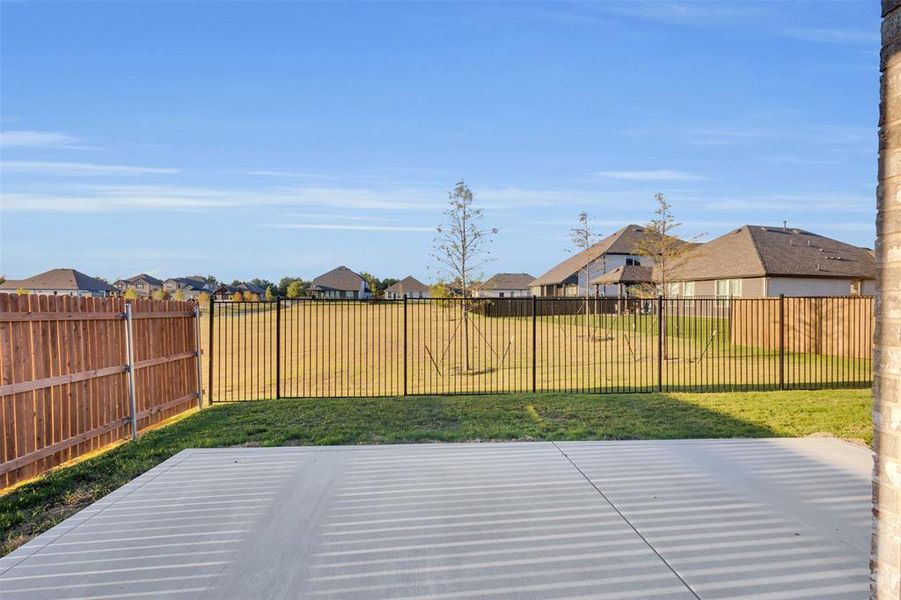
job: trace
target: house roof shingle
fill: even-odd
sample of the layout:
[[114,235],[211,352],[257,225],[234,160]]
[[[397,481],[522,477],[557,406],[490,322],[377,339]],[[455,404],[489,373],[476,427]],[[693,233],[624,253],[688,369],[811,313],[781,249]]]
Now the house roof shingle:
[[791,228],[749,225],[744,225],[693,250],[684,256],[673,270],[671,278],[677,281],[773,276],[874,279],[876,274],[875,260],[872,251],[807,231]]
[[386,288],[385,292],[388,293],[403,294],[413,292],[428,292],[430,288],[412,276],[408,276],[400,281]]
[[0,290],[6,290],[22,288],[33,290],[71,290],[114,292],[118,292],[118,289],[98,279],[94,278],[74,269],[68,268],[60,268],[47,271],[22,280],[8,280],[0,285]]
[[313,279],[312,283],[309,289],[312,291],[326,291],[330,290],[341,291],[359,291],[361,281],[365,284],[365,280],[359,275],[345,266],[340,266]]
[[177,283],[178,287],[196,291],[208,291],[213,288],[204,279],[197,277],[176,277],[165,280],[167,281],[173,281]]
[[652,281],[653,277],[653,267],[634,265],[624,265],[616,268],[592,280],[590,283],[595,285],[600,284],[619,284],[646,283]]
[[493,276],[483,283],[479,289],[484,290],[527,290],[536,278],[527,273],[498,273]]
[[589,248],[578,253],[563,261],[533,281],[530,286],[551,285],[558,284],[579,272],[588,262],[592,262],[604,254],[617,254],[624,255],[635,254],[638,244],[646,234],[646,229],[640,225],[630,224],[594,244]]
[[129,284],[133,284],[139,280],[145,280],[148,284],[160,286],[163,284],[163,280],[157,278],[149,275],[145,273],[141,273],[121,280]]

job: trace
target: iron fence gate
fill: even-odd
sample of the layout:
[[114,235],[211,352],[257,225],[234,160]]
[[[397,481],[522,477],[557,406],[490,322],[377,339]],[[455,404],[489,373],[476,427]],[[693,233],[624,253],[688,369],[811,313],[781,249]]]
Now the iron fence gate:
[[873,300],[869,297],[771,298],[658,298],[642,300],[563,298],[352,300],[282,299],[269,302],[210,302],[203,320],[207,360],[206,387],[211,402],[288,397],[358,397],[526,392],[579,392],[722,391],[865,387],[871,385],[871,346],[873,334]]

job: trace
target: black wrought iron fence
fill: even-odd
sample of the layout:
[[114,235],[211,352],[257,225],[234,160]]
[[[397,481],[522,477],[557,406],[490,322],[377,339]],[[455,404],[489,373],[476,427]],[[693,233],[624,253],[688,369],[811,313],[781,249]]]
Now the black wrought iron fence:
[[871,346],[873,334],[873,300],[868,297],[810,297],[802,298],[660,298],[627,300],[568,298],[353,300],[285,299],[269,302],[212,302],[203,321],[207,360],[206,389],[213,402],[289,397],[383,396],[565,391],[593,393],[669,391],[722,391],[865,387],[871,385]]

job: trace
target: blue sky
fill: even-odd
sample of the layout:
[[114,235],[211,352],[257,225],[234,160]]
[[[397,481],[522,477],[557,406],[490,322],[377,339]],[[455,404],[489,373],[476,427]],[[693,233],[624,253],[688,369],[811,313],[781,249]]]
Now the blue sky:
[[600,234],[650,219],[655,191],[667,193],[688,236],[705,233],[708,240],[744,223],[796,226],[869,247],[874,238],[879,1],[480,3],[129,2],[0,2],[0,195],[0,272],[14,279],[62,265],[111,278],[145,272],[163,276],[210,272],[223,279],[315,275],[339,264],[385,277],[411,274],[434,281],[430,251],[449,188],[464,177],[485,209],[486,224],[499,228],[487,271],[524,271],[537,275],[567,256],[569,230],[582,210],[589,211]]

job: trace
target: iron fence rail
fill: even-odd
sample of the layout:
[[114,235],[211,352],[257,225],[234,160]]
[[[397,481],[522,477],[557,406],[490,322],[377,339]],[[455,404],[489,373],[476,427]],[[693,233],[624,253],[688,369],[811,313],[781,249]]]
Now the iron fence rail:
[[528,392],[569,392],[602,393],[803,389],[835,387],[865,387],[871,385],[871,347],[873,335],[873,299],[868,297],[664,298],[634,300],[568,298],[348,300],[297,299],[251,302],[212,301],[204,318],[207,363],[206,388],[211,402],[290,397],[359,397]]

